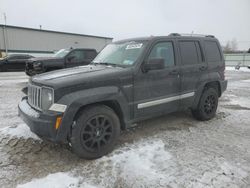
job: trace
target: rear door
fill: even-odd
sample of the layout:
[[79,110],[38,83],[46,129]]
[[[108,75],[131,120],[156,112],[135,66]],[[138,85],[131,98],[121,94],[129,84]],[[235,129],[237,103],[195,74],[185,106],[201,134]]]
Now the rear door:
[[[204,40],[204,41],[206,60],[208,63],[208,69],[209,73],[215,73],[219,74],[219,77],[223,79],[224,79],[224,76],[225,64],[224,60],[220,46],[218,42],[214,40]],[[212,78],[219,78],[215,75],[213,75]]]
[[203,52],[201,46],[201,42],[198,40],[183,40],[179,39],[178,42],[179,52],[181,64],[180,72],[181,80],[181,107],[185,108],[191,106],[193,103],[195,92],[199,84],[202,80],[201,79],[203,75],[207,72],[207,64],[205,61]]
[[146,63],[149,59],[160,58],[164,59],[165,63],[165,68],[160,70],[151,70],[147,72],[143,72],[140,70],[134,77],[134,100],[135,104],[134,109],[135,115],[135,119],[141,119],[152,116],[159,115],[178,110],[179,106],[179,96],[180,86],[179,67],[176,63],[176,57],[174,41],[170,40],[165,41],[161,41],[154,43],[149,53],[146,57],[145,61]]

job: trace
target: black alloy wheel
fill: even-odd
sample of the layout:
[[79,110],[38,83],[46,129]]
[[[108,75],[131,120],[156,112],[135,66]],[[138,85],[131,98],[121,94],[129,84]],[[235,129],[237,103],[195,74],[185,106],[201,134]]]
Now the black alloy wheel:
[[192,109],[192,113],[195,118],[203,121],[212,119],[216,114],[216,112],[218,104],[218,93],[217,89],[211,87],[209,88],[205,88],[205,89],[202,94],[200,98],[199,104],[198,105],[196,109]]
[[70,141],[72,146],[73,152],[77,154],[80,157],[87,159],[95,159],[103,156],[107,154],[112,151],[117,140],[120,134],[120,121],[118,117],[114,111],[110,107],[103,105],[92,105],[94,106],[89,106],[84,109],[78,114],[74,124],[72,128]]
[[214,109],[217,107],[216,100],[214,95],[210,95],[205,99],[204,106],[204,112],[208,114],[208,115],[212,113],[213,113]]
[[102,147],[109,143],[111,139],[113,129],[111,128],[113,127],[112,122],[108,116],[102,115],[96,115],[88,120],[86,124],[83,127],[81,133],[81,142],[84,148],[85,146],[86,150],[88,150],[92,152],[96,152],[100,151]]

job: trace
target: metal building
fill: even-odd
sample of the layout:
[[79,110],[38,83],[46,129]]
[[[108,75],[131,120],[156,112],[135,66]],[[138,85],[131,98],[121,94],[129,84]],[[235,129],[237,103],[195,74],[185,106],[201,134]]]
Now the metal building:
[[112,38],[106,37],[88,35],[72,33],[63,32],[46,30],[21,27],[6,25],[0,25],[0,52],[19,53],[36,54],[37,56],[52,53],[60,49],[71,48],[71,47],[75,48],[79,47],[80,48],[93,48],[99,51],[107,44],[112,42]]

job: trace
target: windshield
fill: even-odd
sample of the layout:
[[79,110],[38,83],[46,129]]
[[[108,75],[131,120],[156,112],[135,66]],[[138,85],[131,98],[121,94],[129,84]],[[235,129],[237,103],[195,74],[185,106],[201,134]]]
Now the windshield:
[[138,58],[142,52],[145,46],[145,41],[141,42],[129,41],[131,42],[117,43],[118,44],[115,43],[107,45],[98,55],[93,61],[92,63],[102,63],[107,64],[120,66],[124,66],[124,67],[133,65]]
[[64,49],[62,49],[58,51],[54,54],[54,57],[62,57],[66,56],[69,52],[71,50]]

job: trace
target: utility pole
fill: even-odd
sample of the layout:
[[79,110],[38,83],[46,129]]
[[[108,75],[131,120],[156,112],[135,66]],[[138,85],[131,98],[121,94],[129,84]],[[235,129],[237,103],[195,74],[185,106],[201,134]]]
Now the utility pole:
[[5,52],[7,56],[8,53],[7,42],[7,33],[6,29],[7,21],[6,13],[3,13],[4,19],[3,36],[4,34],[3,38],[4,37]]

